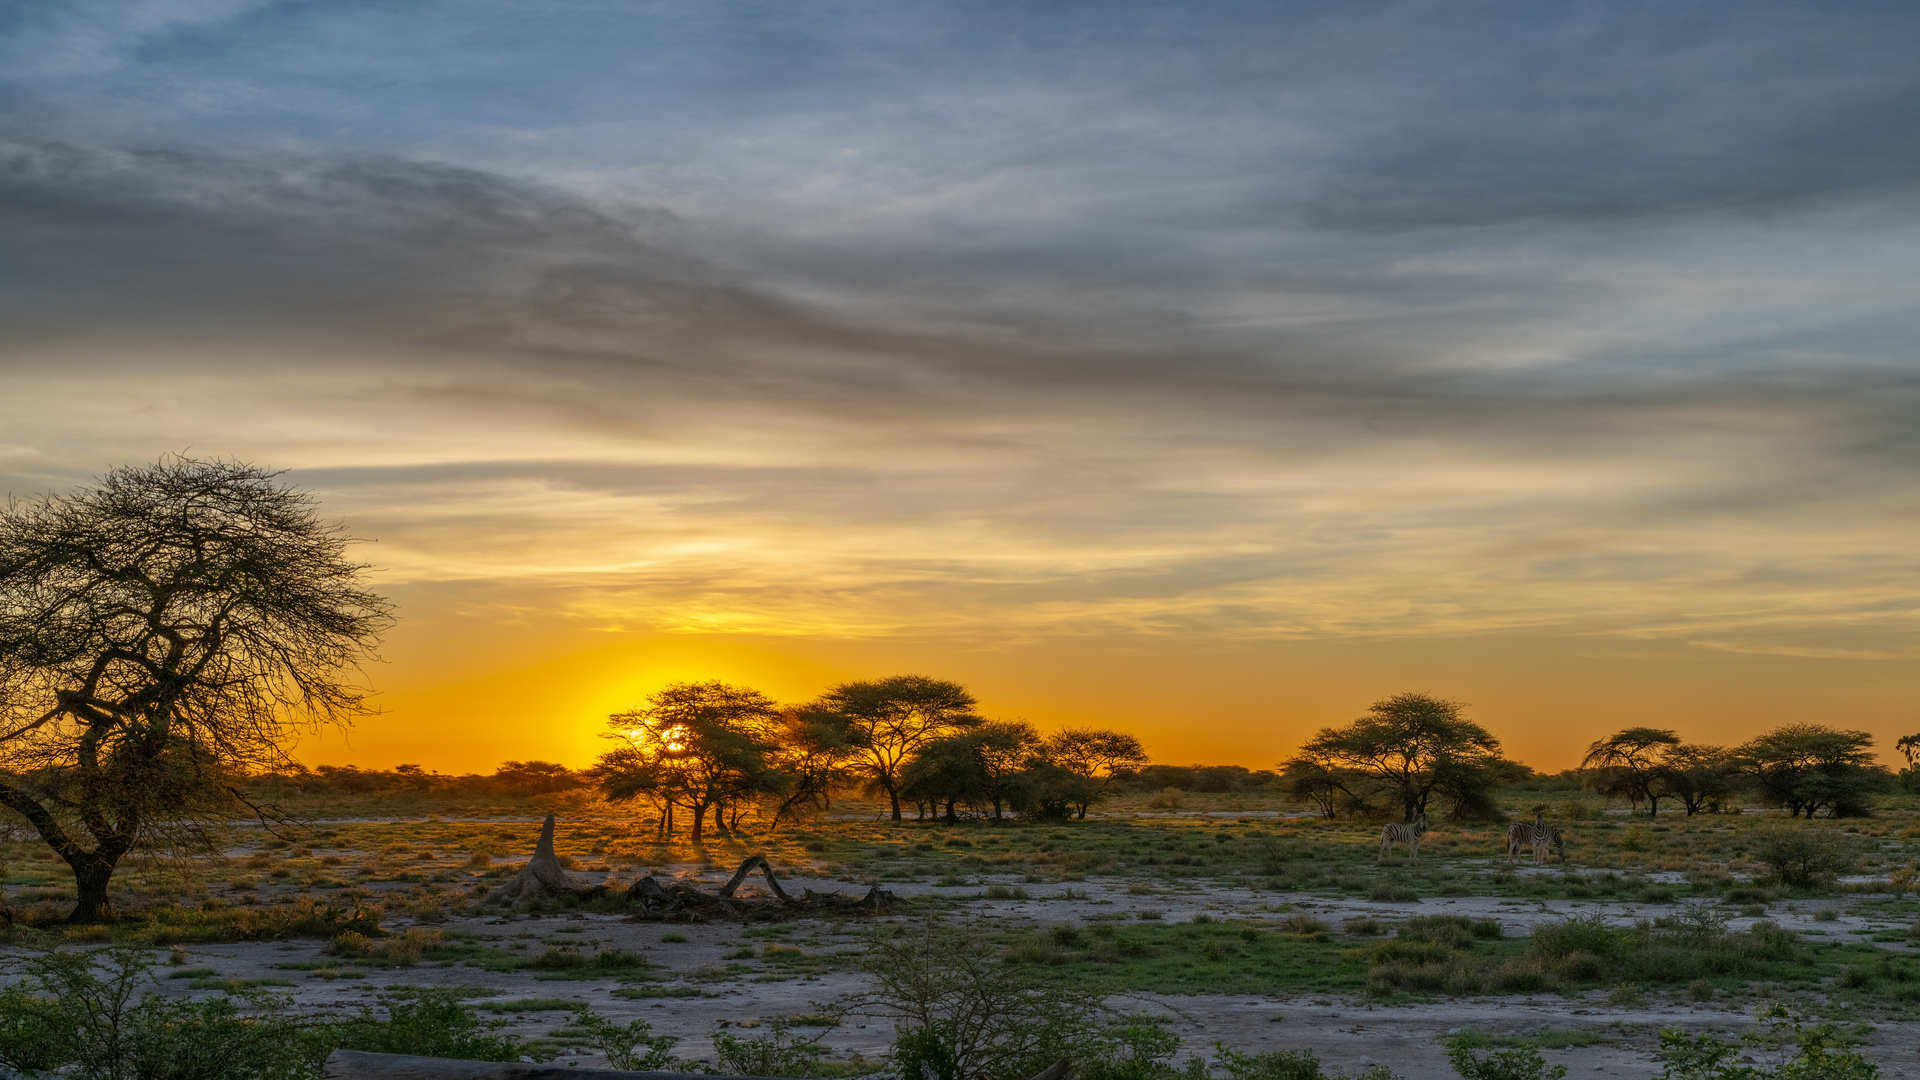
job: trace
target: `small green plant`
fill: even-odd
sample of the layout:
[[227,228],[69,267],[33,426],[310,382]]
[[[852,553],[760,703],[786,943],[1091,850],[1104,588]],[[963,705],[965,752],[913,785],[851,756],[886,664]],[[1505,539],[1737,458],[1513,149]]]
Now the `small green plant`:
[[[738,1075],[765,1077],[804,1077],[817,1075],[827,1050],[819,1043],[828,1031],[824,1029],[809,1037],[795,1036],[790,1021],[774,1020],[771,1035],[753,1038],[743,1038],[726,1031],[716,1031],[711,1037],[721,1071]],[[620,1066],[624,1068],[660,1068],[656,1066]]]
[[1258,1054],[1248,1054],[1224,1045],[1216,1045],[1216,1062],[1231,1080],[1323,1080],[1324,1076],[1319,1058],[1310,1050],[1277,1051]]
[[1845,1047],[1832,1024],[1811,1025],[1777,1002],[1758,1012],[1759,1028],[1744,1035],[1738,1044],[1731,1044],[1710,1033],[1692,1037],[1677,1028],[1660,1032],[1660,1056],[1666,1065],[1660,1080],[1877,1080],[1878,1068],[1857,1051]]
[[1536,1048],[1528,1046],[1494,1050],[1483,1056],[1477,1055],[1467,1041],[1457,1038],[1448,1042],[1448,1057],[1454,1071],[1465,1080],[1561,1080],[1568,1071],[1561,1065],[1548,1066]]
[[651,1034],[651,1024],[642,1019],[635,1019],[623,1025],[595,1014],[588,1007],[575,1003],[572,1007],[574,1011],[574,1025],[595,1042],[614,1069],[648,1071],[665,1070],[676,1064],[673,1049],[679,1041],[677,1037]]
[[674,932],[670,932],[661,935],[659,939],[660,943],[686,943],[690,940],[685,934]]
[[1610,1003],[1619,1007],[1630,1008],[1644,1006],[1647,1000],[1645,993],[1635,984],[1631,982],[1621,982],[1609,994],[1608,999]]

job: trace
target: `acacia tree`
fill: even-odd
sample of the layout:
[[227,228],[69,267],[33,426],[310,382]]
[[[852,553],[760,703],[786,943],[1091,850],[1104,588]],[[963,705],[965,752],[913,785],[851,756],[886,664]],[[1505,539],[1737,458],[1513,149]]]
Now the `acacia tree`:
[[691,841],[702,842],[704,817],[711,808],[716,829],[726,835],[724,808],[735,801],[782,790],[785,779],[772,764],[778,749],[774,739],[780,718],[779,706],[757,690],[717,682],[677,683],[663,688],[638,709],[612,715],[608,721],[613,737],[624,744],[599,758],[602,793],[613,802],[647,795],[662,804],[662,832],[671,832],[673,807],[686,806],[691,814]]
[[0,804],[23,816],[74,873],[78,898],[71,921],[94,921],[110,915],[108,884],[121,858],[136,847],[178,842],[204,823],[249,810],[239,782],[246,773],[287,765],[286,749],[301,728],[324,722],[344,724],[363,711],[367,691],[354,677],[390,621],[387,603],[360,585],[365,567],[345,557],[350,538],[316,516],[314,498],[279,484],[274,473],[240,463],[171,456],[151,466],[114,468],[92,488],[10,504],[0,514]]
[[1682,743],[1667,750],[1662,759],[1663,781],[1669,794],[1680,801],[1688,817],[1707,812],[1720,812],[1737,785],[1739,773],[1726,748],[1710,745]]
[[1579,768],[1598,770],[1602,781],[1627,792],[1634,804],[1645,800],[1650,818],[1657,815],[1657,802],[1664,793],[1665,769],[1664,756],[1682,741],[1673,731],[1648,727],[1633,727],[1592,742]]
[[1895,748],[1905,759],[1906,765],[1900,772],[1898,778],[1902,786],[1911,791],[1920,788],[1920,734],[1909,734],[1896,739]]
[[1803,815],[1810,819],[1823,808],[1837,817],[1865,814],[1867,795],[1888,778],[1871,753],[1873,739],[1869,733],[1805,723],[1786,725],[1769,732],[1736,749],[1732,757],[1766,801],[1789,808],[1790,817]]
[[794,707],[783,710],[775,765],[789,780],[786,794],[774,816],[775,825],[806,807],[829,808],[833,790],[844,780],[859,751],[853,726],[844,716],[816,709]]
[[923,746],[902,766],[899,776],[899,792],[918,806],[923,818],[928,808],[948,822],[958,821],[957,805],[986,806],[989,781],[979,752],[978,741],[971,733],[932,740]]
[[1073,773],[1084,782],[1077,787],[1084,794],[1074,800],[1072,806],[1077,817],[1084,819],[1091,804],[1105,797],[1116,776],[1131,773],[1150,764],[1150,759],[1139,739],[1133,735],[1107,730],[1065,728],[1044,739],[1040,752],[1045,761]]
[[1503,775],[1499,740],[1485,729],[1460,715],[1464,705],[1421,693],[1404,693],[1374,703],[1366,714],[1343,728],[1324,728],[1302,747],[1299,758],[1318,763],[1328,770],[1347,772],[1387,788],[1402,807],[1405,820],[1410,821],[1427,812],[1429,800],[1439,787],[1454,789],[1457,797],[1473,795],[1482,787],[1499,783]]
[[931,741],[974,728],[982,721],[972,711],[976,701],[960,684],[919,675],[902,675],[874,681],[844,683],[829,689],[813,707],[846,718],[855,733],[864,771],[890,800],[893,821],[902,821],[900,779],[902,766],[919,750]]

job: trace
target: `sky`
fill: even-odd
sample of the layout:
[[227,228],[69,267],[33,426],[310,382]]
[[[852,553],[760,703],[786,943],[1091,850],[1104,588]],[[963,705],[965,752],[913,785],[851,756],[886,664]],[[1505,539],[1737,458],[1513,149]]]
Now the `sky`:
[[915,671],[965,682],[990,716],[1134,730],[1159,760],[1272,766],[1314,731],[1409,689],[1459,700],[1523,762],[1558,770],[1607,731],[1645,723],[1728,744],[1780,722],[1825,722],[1893,738],[1920,729],[1920,356],[1920,7],[1902,3],[1635,2],[881,3],[34,0],[0,6],[0,492],[66,492],[111,468],[181,451],[280,468],[349,531],[400,618],[369,674],[382,712],[301,744],[306,761],[484,771],[505,758],[590,762],[606,717],[677,679],[727,679],[797,702],[835,682]]

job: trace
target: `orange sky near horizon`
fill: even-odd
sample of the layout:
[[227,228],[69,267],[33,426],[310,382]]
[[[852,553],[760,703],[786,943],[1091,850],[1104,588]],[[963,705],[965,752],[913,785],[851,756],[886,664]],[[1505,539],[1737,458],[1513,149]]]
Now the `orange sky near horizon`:
[[987,717],[1027,719],[1045,730],[1067,725],[1111,727],[1138,734],[1156,761],[1272,767],[1319,727],[1351,720],[1376,698],[1409,689],[1468,702],[1467,714],[1500,736],[1510,756],[1546,772],[1573,767],[1591,740],[1630,724],[1672,727],[1688,740],[1732,745],[1779,723],[1811,721],[1870,731],[1891,763],[1893,739],[1920,727],[1907,703],[1920,675],[1920,662],[1742,654],[1673,643],[1590,637],[1487,637],[1437,641],[1202,642],[1176,638],[1079,636],[998,647],[923,639],[876,640],[715,634],[635,637],[529,635],[523,663],[509,658],[515,638],[490,635],[492,647],[454,664],[445,657],[445,642],[400,626],[379,677],[381,715],[366,717],[347,735],[329,731],[304,740],[296,754],[303,762],[381,768],[412,762],[444,773],[489,772],[502,760],[538,758],[580,768],[604,749],[605,718],[671,682],[714,679],[753,686],[782,701],[801,702],[835,682],[914,671],[954,679],[973,689]]

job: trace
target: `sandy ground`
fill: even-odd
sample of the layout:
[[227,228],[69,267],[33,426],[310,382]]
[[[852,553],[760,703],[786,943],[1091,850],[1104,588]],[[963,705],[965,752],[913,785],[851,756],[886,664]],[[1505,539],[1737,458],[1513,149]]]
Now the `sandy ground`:
[[[577,914],[547,917],[461,917],[433,925],[496,938],[493,945],[525,944],[533,952],[557,942],[635,950],[714,996],[652,1000],[616,998],[614,980],[541,981],[534,972],[495,973],[447,964],[369,971],[365,979],[328,981],[275,965],[325,959],[320,941],[189,946],[186,964],[242,979],[285,979],[299,1009],[324,1012],[368,1004],[382,988],[401,985],[483,987],[499,994],[476,1002],[542,998],[576,998],[615,1020],[643,1016],[661,1033],[681,1036],[683,1056],[710,1057],[709,1035],[717,1025],[762,1029],[772,1017],[807,1013],[861,987],[866,976],[845,972],[755,982],[756,976],[705,982],[729,951],[765,943],[732,924],[668,925],[606,915]],[[1657,997],[1641,1008],[1614,1007],[1599,993],[1580,998],[1503,996],[1381,1007],[1356,999],[1316,994],[1266,998],[1217,995],[1136,998],[1115,1003],[1130,1010],[1161,1013],[1192,1051],[1206,1052],[1217,1042],[1248,1051],[1309,1048],[1337,1071],[1383,1064],[1410,1080],[1451,1077],[1440,1041],[1462,1029],[1523,1036],[1547,1030],[1600,1029],[1605,1044],[1544,1054],[1576,1080],[1589,1076],[1653,1077],[1661,1070],[1651,1052],[1662,1027],[1739,1031],[1751,1022],[1736,1006],[1674,1004]],[[980,901],[962,906],[955,918],[1004,926],[1084,923],[1092,915],[1156,909],[1170,923],[1204,913],[1222,920],[1272,913],[1282,903],[1332,923],[1355,913],[1387,918],[1443,912],[1500,919],[1509,936],[1523,936],[1541,921],[1598,910],[1621,923],[1670,912],[1675,905],[1519,901],[1469,897],[1397,905],[1190,883],[1169,894],[1134,895],[1123,881],[1024,886],[1028,899]],[[1869,1038],[1867,1050],[1889,1080],[1920,1079],[1920,1023],[1881,1023]],[[1837,901],[1777,906],[1766,916],[1804,933],[1849,938],[1876,928],[1853,916],[1817,922],[1815,913]],[[859,949],[867,924],[802,921],[787,942],[815,953]],[[824,1040],[839,1055],[882,1056],[894,1036],[885,1021],[851,1021]],[[567,1023],[567,1013],[552,1011],[502,1016],[517,1034],[539,1037]],[[928,885],[891,885],[897,893],[977,895],[995,879],[983,876],[978,885],[951,889]],[[854,888],[840,882],[796,877],[791,884],[823,891]],[[585,1068],[603,1063],[596,1053],[581,1050],[562,1057]],[[188,993],[184,981],[160,978],[165,993]],[[686,935],[686,943],[661,943],[669,931]]]

